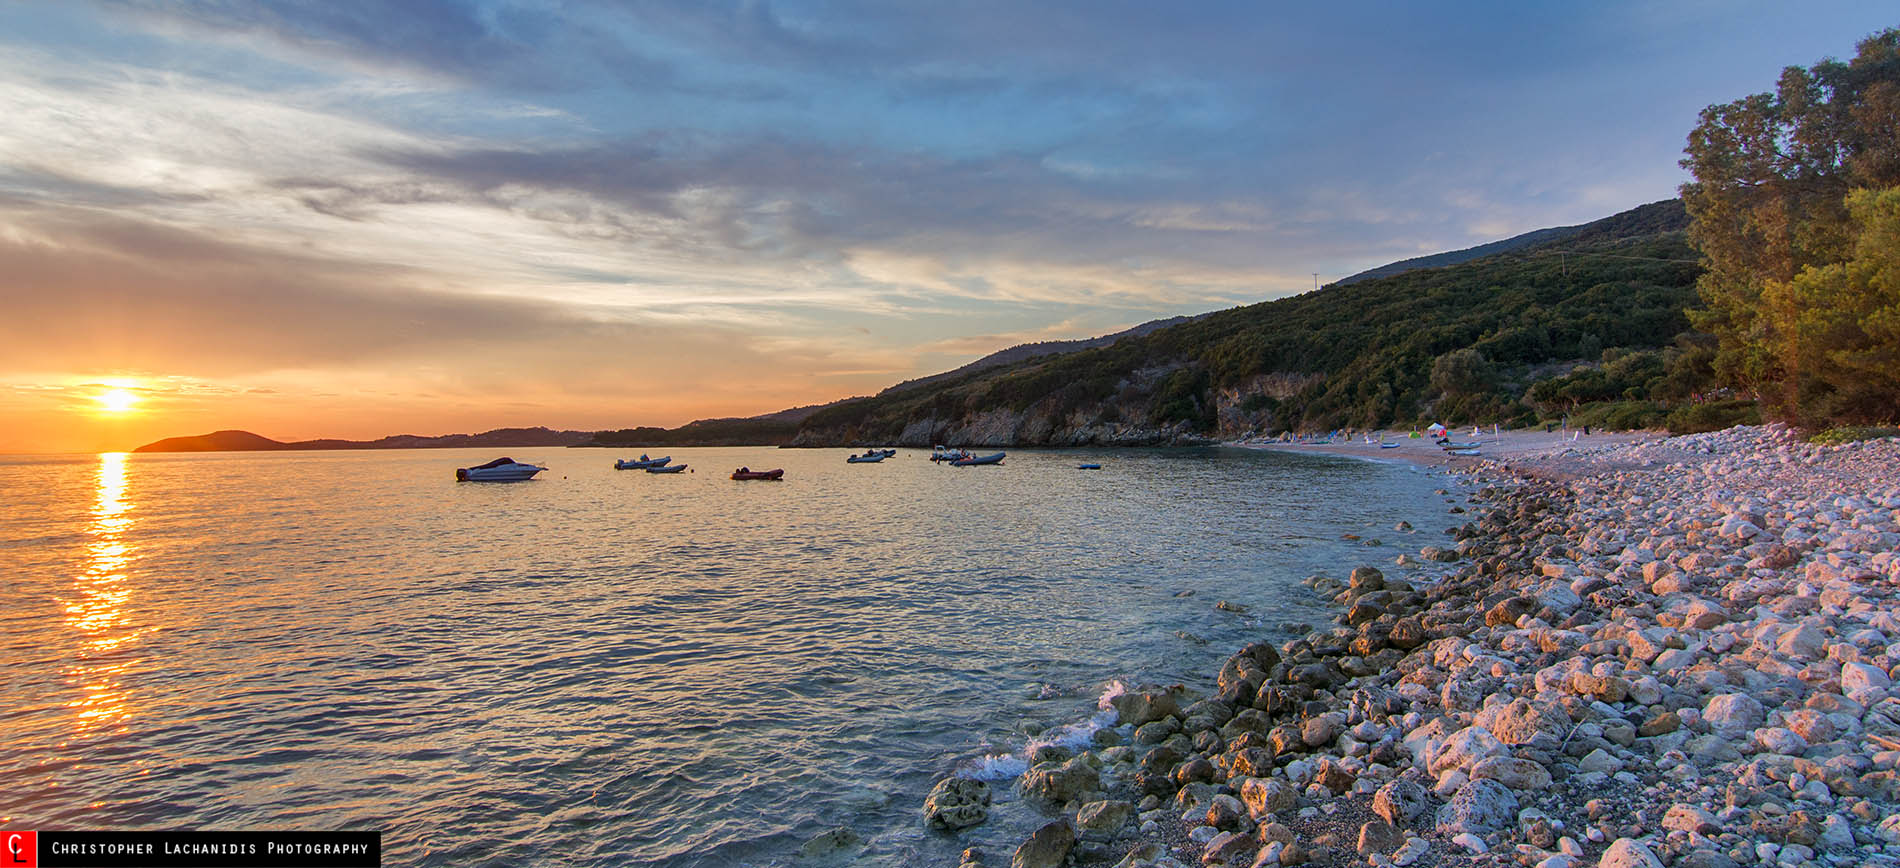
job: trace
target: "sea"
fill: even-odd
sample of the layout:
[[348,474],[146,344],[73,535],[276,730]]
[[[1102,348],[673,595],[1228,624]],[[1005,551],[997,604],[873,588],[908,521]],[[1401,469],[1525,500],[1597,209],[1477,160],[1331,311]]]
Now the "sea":
[[[667,451],[690,471],[670,476],[612,469],[635,451],[526,448],[505,453],[550,468],[532,482],[458,483],[453,472],[503,453],[467,450],[0,456],[0,828],[380,830],[385,865],[791,866],[812,837],[842,825],[861,838],[847,865],[950,865],[971,845],[1001,857],[1046,818],[1012,794],[1027,749],[1039,742],[1080,743],[1114,718],[1101,712],[1104,694],[1150,682],[1208,689],[1222,659],[1249,641],[1286,639],[1332,615],[1301,579],[1349,572],[1443,540],[1456,483],[1407,464],[1234,448],[1013,450],[1001,466],[950,468],[913,449],[878,464],[846,464],[847,449],[683,448]],[[919,807],[934,782],[953,774],[992,780],[998,801],[989,822],[954,835],[924,829]],[[781,482],[730,481],[739,466],[786,469]]]

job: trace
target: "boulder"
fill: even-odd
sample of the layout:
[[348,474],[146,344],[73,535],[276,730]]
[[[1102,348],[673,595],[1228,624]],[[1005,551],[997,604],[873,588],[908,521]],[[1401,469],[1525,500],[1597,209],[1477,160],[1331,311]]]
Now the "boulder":
[[1011,868],[1061,868],[1075,844],[1075,833],[1068,820],[1064,818],[1044,825],[1035,832],[1016,849],[1011,860]]
[[1202,861],[1208,865],[1221,865],[1249,856],[1259,845],[1251,832],[1241,832],[1227,831],[1216,835],[1207,842],[1203,851]]
[[1500,601],[1485,613],[1484,622],[1487,626],[1503,625],[1508,626],[1514,625],[1522,616],[1536,612],[1537,604],[1534,598],[1519,596]]
[[1704,836],[1712,836],[1720,832],[1721,828],[1715,817],[1707,810],[1699,806],[1687,803],[1678,803],[1669,808],[1662,819],[1662,827],[1666,830],[1689,832]]
[[1473,780],[1494,780],[1516,791],[1541,790],[1551,785],[1552,777],[1542,765],[1530,760],[1507,756],[1493,756],[1477,761],[1467,772]]
[[944,831],[951,831],[985,822],[992,797],[989,785],[981,781],[953,777],[939,781],[926,797],[923,808],[923,817],[928,828]]
[[1388,822],[1397,827],[1407,827],[1429,806],[1428,796],[1423,788],[1410,780],[1399,779],[1388,782],[1375,792],[1372,802],[1373,811]]
[[1396,827],[1384,819],[1374,819],[1362,824],[1358,835],[1356,848],[1359,855],[1368,858],[1376,854],[1391,854],[1405,843],[1405,835]]
[[1597,868],[1664,868],[1663,862],[1644,844],[1633,838],[1620,838],[1610,844],[1599,859]]
[[1134,812],[1134,805],[1128,801],[1118,800],[1105,800],[1088,803],[1077,812],[1076,826],[1082,829],[1097,832],[1112,833],[1120,829]]
[[1023,775],[1020,786],[1025,795],[1051,803],[1059,805],[1099,786],[1099,775],[1084,757],[1076,757],[1063,764],[1044,764],[1031,769]]
[[1702,712],[1702,718],[1715,732],[1730,738],[1742,736],[1761,726],[1765,717],[1765,711],[1762,705],[1752,697],[1742,693],[1729,693],[1710,697]]
[[1841,676],[1842,689],[1847,692],[1870,688],[1887,688],[1892,686],[1892,681],[1887,672],[1875,666],[1862,663],[1850,662],[1843,664]]
[[1504,705],[1491,707],[1478,712],[1477,721],[1505,745],[1529,745],[1540,733],[1559,741],[1566,735],[1570,725],[1570,719],[1562,709],[1550,704],[1518,698]]
[[1456,792],[1448,803],[1440,808],[1436,816],[1436,831],[1449,838],[1464,833],[1486,836],[1507,828],[1514,822],[1518,808],[1517,800],[1508,788],[1494,780],[1474,780],[1468,782]]
[[1121,722],[1137,726],[1162,720],[1178,713],[1177,689],[1171,688],[1159,691],[1124,692],[1109,699]]
[[1297,803],[1297,793],[1288,782],[1249,776],[1240,787],[1241,798],[1253,819],[1262,820],[1275,814],[1293,809]]
[[853,830],[845,826],[837,826],[809,840],[801,847],[799,853],[800,859],[809,862],[821,862],[841,859],[860,848],[863,842],[862,838]]
[[1408,617],[1397,620],[1392,626],[1388,639],[1391,646],[1408,651],[1424,644],[1428,637],[1423,627],[1416,618]]
[[1472,765],[1485,758],[1508,754],[1508,748],[1483,726],[1471,726],[1454,733],[1432,757],[1428,769],[1435,776],[1451,769],[1469,770]]

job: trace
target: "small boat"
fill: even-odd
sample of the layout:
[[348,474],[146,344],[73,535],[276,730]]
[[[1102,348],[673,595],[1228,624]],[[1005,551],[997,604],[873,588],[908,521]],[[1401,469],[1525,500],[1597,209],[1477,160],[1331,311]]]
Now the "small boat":
[[478,466],[456,469],[456,479],[460,481],[508,482],[529,480],[547,468],[535,465],[517,462],[507,457],[502,457]]
[[651,466],[644,468],[647,473],[660,474],[664,474],[679,473],[687,470],[689,465],[683,464],[678,465],[664,466]]
[[1098,463],[1082,463],[1077,465],[1077,469],[1084,470],[1098,470],[1102,469],[1102,465]]
[[968,451],[960,449],[947,449],[941,446],[936,446],[929,459],[934,462],[951,462],[972,457]]
[[882,461],[891,456],[884,451],[878,450],[867,450],[863,455],[851,455],[846,458],[848,463],[876,463]]
[[620,470],[643,469],[664,466],[670,462],[670,456],[665,456],[650,459],[643,453],[638,460],[616,460],[615,469]]
[[1378,448],[1385,449],[1393,449],[1397,448],[1402,444],[1396,443],[1380,443]]
[[784,469],[776,469],[765,471],[754,471],[742,466],[731,475],[731,480],[781,480],[784,474]]
[[1475,448],[1460,448],[1456,449],[1448,449],[1446,454],[1458,456],[1478,456],[1481,454],[1479,449]]
[[1472,442],[1460,443],[1447,441],[1439,444],[1443,449],[1448,450],[1476,449],[1482,445],[1480,442]]
[[951,466],[962,467],[992,465],[1000,465],[1007,453],[1000,452],[982,456],[967,456],[950,461]]

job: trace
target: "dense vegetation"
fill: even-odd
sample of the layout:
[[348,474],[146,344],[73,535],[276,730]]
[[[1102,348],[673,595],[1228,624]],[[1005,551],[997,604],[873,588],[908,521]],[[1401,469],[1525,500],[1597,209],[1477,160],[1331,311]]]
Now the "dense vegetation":
[[1691,313],[1695,324],[1717,338],[1712,370],[1726,385],[1759,395],[1779,416],[1810,426],[1889,422],[1900,418],[1900,30],[1888,30],[1860,42],[1854,59],[1784,69],[1775,90],[1706,109],[1690,138],[1684,165],[1696,179],[1681,190],[1693,223],[1691,236],[1709,265],[1699,284],[1703,304]]
[[773,445],[789,442],[798,427],[795,422],[773,417],[699,420],[677,428],[641,427],[598,432],[583,446],[634,447],[684,445],[716,446],[739,445]]
[[[1700,397],[1713,349],[1682,337],[1700,268],[1688,243],[1681,204],[1671,199],[1609,218],[1549,243],[1444,268],[1416,270],[1227,311],[1104,347],[990,370],[917,390],[844,403],[812,415],[804,427],[861,440],[893,440],[916,419],[965,417],[993,410],[1028,412],[1085,423],[1137,422],[1208,436],[1407,424],[1428,419],[1528,423],[1603,402],[1650,401],[1654,412],[1637,421],[1653,423]],[[1555,375],[1556,386],[1532,385]]]

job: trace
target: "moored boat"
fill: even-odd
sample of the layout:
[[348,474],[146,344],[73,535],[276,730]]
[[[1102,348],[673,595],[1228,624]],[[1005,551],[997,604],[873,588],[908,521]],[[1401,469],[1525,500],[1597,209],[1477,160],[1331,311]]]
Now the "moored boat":
[[1455,449],[1447,449],[1446,452],[1450,455],[1470,457],[1473,456],[1479,456],[1481,453],[1478,448],[1457,448]]
[[1102,465],[1098,463],[1082,463],[1077,465],[1077,469],[1086,470],[1098,470],[1102,469]]
[[664,466],[670,462],[670,456],[664,456],[657,458],[649,458],[643,453],[639,459],[625,460],[617,460],[614,467],[619,470],[645,469]]
[[517,462],[507,457],[502,457],[478,466],[456,469],[456,477],[458,481],[501,482],[525,481],[532,479],[535,475],[547,469],[541,466]]
[[878,463],[891,456],[889,453],[879,450],[867,450],[864,454],[847,456],[847,463]]
[[1002,451],[988,455],[982,456],[971,456],[967,454],[963,457],[950,462],[952,466],[960,467],[994,465],[1000,465],[1006,454]]
[[665,474],[678,473],[687,470],[689,465],[683,464],[678,465],[662,466],[651,466],[644,468],[647,473],[660,474]]
[[972,457],[971,453],[962,449],[947,449],[942,446],[937,446],[933,450],[930,460],[934,462],[951,462]]
[[742,466],[729,477],[733,480],[781,480],[785,472],[782,468],[763,471],[755,471]]

